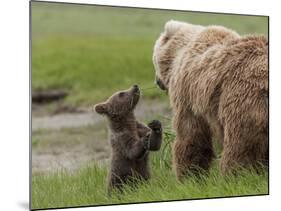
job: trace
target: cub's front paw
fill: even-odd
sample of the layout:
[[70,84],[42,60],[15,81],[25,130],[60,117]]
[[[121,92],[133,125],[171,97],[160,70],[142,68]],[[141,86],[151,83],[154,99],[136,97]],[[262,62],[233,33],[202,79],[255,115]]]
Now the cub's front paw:
[[148,127],[152,130],[156,132],[162,132],[162,126],[160,121],[158,120],[155,120],[151,121],[148,125]]

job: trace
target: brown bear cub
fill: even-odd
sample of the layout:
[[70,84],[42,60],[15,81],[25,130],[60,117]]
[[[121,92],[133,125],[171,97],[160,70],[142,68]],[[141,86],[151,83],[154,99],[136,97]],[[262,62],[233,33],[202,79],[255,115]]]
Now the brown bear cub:
[[104,114],[109,121],[110,135],[110,141],[112,149],[111,166],[110,166],[108,191],[111,192],[114,187],[122,191],[123,184],[130,182],[130,185],[134,180],[134,178],[148,180],[150,176],[148,160],[149,151],[155,151],[159,150],[162,142],[162,128],[161,124],[158,120],[154,120],[146,126],[144,124],[137,121],[134,114],[134,110],[140,98],[140,91],[139,86],[135,85],[127,90],[118,92],[112,95],[106,102],[95,105],[95,111],[100,114]]

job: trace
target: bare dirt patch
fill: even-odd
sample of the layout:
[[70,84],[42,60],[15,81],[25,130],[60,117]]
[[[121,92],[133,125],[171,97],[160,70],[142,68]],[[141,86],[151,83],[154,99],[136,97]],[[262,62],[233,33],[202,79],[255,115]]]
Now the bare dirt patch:
[[[49,112],[38,106],[33,113],[32,111],[32,173],[46,173],[62,169],[65,170],[75,170],[88,163],[93,162],[103,165],[108,162],[110,155],[110,148],[108,140],[107,122],[105,118],[93,112],[92,107],[86,108],[82,108],[80,112],[64,113],[53,114],[53,112]],[[149,101],[145,102],[141,101],[136,109],[136,115],[139,120],[146,122],[153,119],[160,119],[164,124],[169,124],[171,116],[168,103],[163,102]]]
[[102,125],[96,126],[88,126],[76,128],[66,128],[58,130],[42,130],[34,131],[33,134],[34,145],[32,151],[32,172],[49,172],[55,170],[61,169],[66,170],[74,170],[80,167],[84,163],[93,161],[99,163],[104,163],[108,160],[110,152],[108,141],[106,140],[107,134],[106,128],[101,127]]
[[32,91],[32,102],[38,103],[40,104],[47,103],[60,100],[64,98],[68,95],[68,92],[64,90],[42,90],[40,91]]

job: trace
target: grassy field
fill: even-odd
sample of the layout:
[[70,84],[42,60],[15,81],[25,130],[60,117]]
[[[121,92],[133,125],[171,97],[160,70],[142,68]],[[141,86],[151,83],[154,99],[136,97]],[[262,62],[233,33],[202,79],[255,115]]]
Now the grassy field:
[[[209,25],[207,24],[222,25],[237,30],[240,34],[257,33],[267,34],[267,18],[263,17],[212,14],[202,13],[136,9],[69,5],[37,3],[33,1],[32,6],[32,90],[60,88],[70,90],[70,95],[66,101],[75,105],[87,105],[95,103],[107,97],[117,90],[124,89],[136,83],[144,88],[153,86],[154,78],[154,69],[152,63],[152,50],[155,41],[163,29],[165,22],[171,19],[185,21],[196,24]],[[165,98],[157,88],[145,92],[144,98]]]
[[222,177],[216,168],[212,168],[209,177],[204,178],[200,182],[194,178],[187,179],[184,183],[179,183],[175,178],[170,169],[153,166],[152,179],[147,183],[140,184],[137,189],[132,189],[127,186],[123,195],[115,194],[110,198],[106,191],[106,169],[93,166],[87,167],[78,171],[74,174],[70,174],[66,172],[59,172],[54,175],[48,175],[36,176],[32,178],[33,185],[32,190],[32,209],[44,208],[67,207],[113,204],[163,201],[220,197],[236,196],[240,196],[268,194],[267,181],[268,175],[265,173],[258,175],[249,171],[244,171],[237,177]]
[[[208,176],[204,176],[201,180],[191,177],[187,179],[182,183],[177,181],[170,165],[171,155],[171,144],[174,137],[167,133],[166,134],[163,145],[160,152],[151,153],[151,162],[152,176],[148,183],[140,183],[137,189],[132,189],[128,185],[122,195],[116,193],[109,197],[107,193],[107,186],[106,182],[107,174],[107,168],[103,166],[98,166],[94,163],[90,164],[79,170],[72,173],[66,171],[62,171],[50,174],[37,174],[32,176],[32,209],[42,208],[63,207],[112,204],[146,202],[176,200],[219,197],[264,194],[268,194],[268,172],[265,170],[258,174],[250,170],[242,170],[237,177],[232,176],[224,177],[219,173],[218,164],[218,160],[215,160]],[[217,154],[220,154],[218,149]]]

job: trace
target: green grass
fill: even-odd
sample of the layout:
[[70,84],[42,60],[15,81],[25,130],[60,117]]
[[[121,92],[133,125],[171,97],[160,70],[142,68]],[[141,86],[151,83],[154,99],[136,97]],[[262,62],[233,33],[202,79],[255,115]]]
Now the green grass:
[[[70,90],[70,95],[66,101],[70,103],[80,105],[89,105],[105,99],[117,90],[125,89],[136,83],[144,88],[153,86],[154,76],[154,70],[152,62],[152,50],[155,41],[163,29],[165,22],[171,19],[186,21],[196,24],[206,25],[211,24],[222,25],[237,30],[240,34],[255,33],[267,34],[267,18],[263,17],[212,14],[202,13],[136,9],[73,5],[51,4],[32,2],[32,90],[60,88]],[[144,93],[144,98],[164,98],[159,89],[151,89]]]
[[249,195],[264,194],[268,194],[268,174],[266,170],[262,170],[259,174],[252,170],[242,169],[237,176],[222,176],[219,171],[218,166],[218,161],[215,160],[209,174],[204,176],[199,180],[195,177],[189,177],[182,183],[177,181],[171,167],[171,145],[173,138],[173,133],[165,133],[164,141],[160,152],[150,153],[151,158],[150,161],[152,173],[151,179],[147,182],[138,184],[138,187],[133,189],[129,186],[125,187],[124,194],[114,193],[110,198],[107,193],[107,168],[104,166],[98,166],[94,164],[90,164],[79,170],[74,172],[61,171],[48,174],[34,174],[32,177],[32,209],[58,207],[64,207],[111,204],[146,202],[174,200],[189,199],[220,197]]
[[238,177],[222,177],[216,168],[212,169],[209,176],[199,181],[194,178],[189,178],[183,183],[178,182],[170,169],[161,168],[153,166],[152,179],[147,183],[140,184],[137,189],[133,189],[126,187],[124,194],[114,194],[111,198],[107,194],[106,179],[107,173],[106,169],[92,166],[80,170],[74,174],[70,174],[66,172],[62,172],[51,175],[32,176],[32,209],[60,207],[69,207],[93,205],[115,204],[145,202],[163,201],[206,198],[250,195],[263,194],[268,194],[268,186],[267,179],[268,175],[265,173],[258,175],[250,171],[242,171]]

